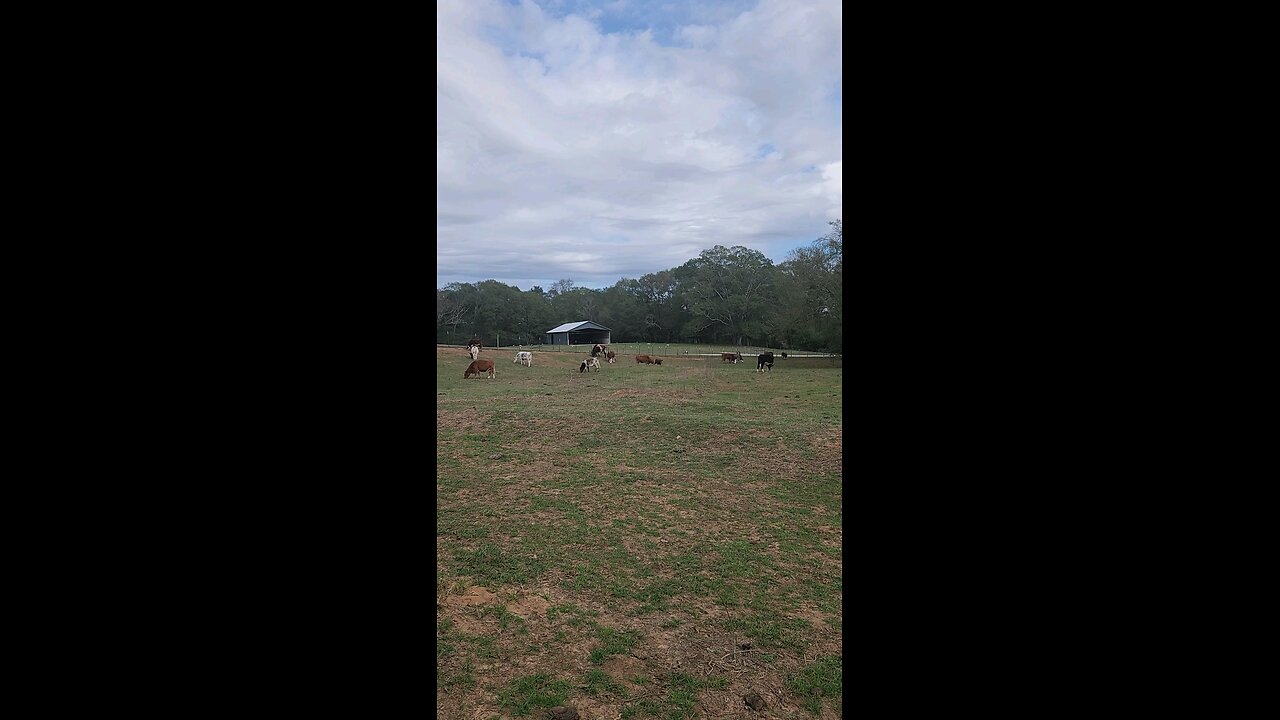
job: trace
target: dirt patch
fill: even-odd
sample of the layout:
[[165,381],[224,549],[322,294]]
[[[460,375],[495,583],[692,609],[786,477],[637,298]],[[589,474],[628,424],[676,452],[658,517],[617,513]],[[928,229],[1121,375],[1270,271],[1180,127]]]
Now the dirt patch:
[[584,698],[570,703],[576,706],[580,720],[621,720],[621,706],[601,704],[591,698]]
[[535,595],[530,595],[521,598],[513,604],[508,605],[508,610],[513,613],[527,620],[532,618],[541,617],[545,617],[546,612],[550,605],[546,600]]
[[467,591],[460,595],[448,595],[442,600],[442,604],[448,607],[462,607],[474,605],[486,605],[497,601],[497,596],[481,586],[474,586],[467,589]]
[[618,655],[609,657],[602,665],[602,669],[616,680],[624,683],[630,688],[639,687],[631,682],[631,678],[646,674],[645,665],[639,659],[629,656]]

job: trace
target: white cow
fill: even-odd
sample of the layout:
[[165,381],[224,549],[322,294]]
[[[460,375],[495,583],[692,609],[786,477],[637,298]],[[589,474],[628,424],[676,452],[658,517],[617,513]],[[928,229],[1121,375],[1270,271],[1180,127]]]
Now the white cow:
[[581,362],[579,372],[585,372],[591,369],[598,371],[600,370],[600,364],[598,359],[594,357],[589,357]]
[[520,351],[522,352],[517,352],[514,358],[513,363],[521,364],[527,367],[531,367],[532,359],[532,353],[527,351]]
[[479,358],[480,351],[480,347],[475,345],[470,345],[468,348],[468,352],[470,356],[473,361]]

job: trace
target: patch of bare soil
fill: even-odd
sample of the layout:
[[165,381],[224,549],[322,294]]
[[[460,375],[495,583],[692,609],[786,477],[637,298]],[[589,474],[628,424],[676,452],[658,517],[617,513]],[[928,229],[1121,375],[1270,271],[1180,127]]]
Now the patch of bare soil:
[[550,605],[546,600],[536,595],[527,595],[522,597],[512,604],[507,607],[509,611],[527,620],[534,618],[541,617],[545,618],[546,612]]
[[472,586],[463,593],[459,595],[446,595],[442,601],[443,604],[449,607],[462,607],[474,605],[484,605],[496,602],[497,596],[481,586]]

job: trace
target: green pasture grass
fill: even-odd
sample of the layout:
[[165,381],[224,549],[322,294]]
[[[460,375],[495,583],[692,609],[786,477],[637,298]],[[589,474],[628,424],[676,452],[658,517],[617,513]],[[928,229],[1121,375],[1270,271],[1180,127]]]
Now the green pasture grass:
[[534,709],[547,708],[563,705],[568,698],[570,686],[566,680],[553,678],[544,672],[520,678],[512,683],[499,693],[499,701],[502,707],[509,709],[515,716],[526,716],[531,714]]
[[[470,358],[459,348],[437,350],[437,595],[461,595],[480,586],[501,597],[487,605],[449,611],[469,632],[444,620],[438,603],[437,654],[438,703],[454,708],[479,706],[495,696],[508,714],[519,715],[584,696],[621,705],[624,717],[697,717],[699,697],[742,690],[732,683],[740,672],[694,683],[669,675],[666,653],[689,653],[683,666],[713,668],[740,658],[790,684],[796,705],[834,696],[829,664],[813,667],[804,658],[839,658],[842,582],[842,371],[837,358],[777,360],[771,373],[757,373],[751,360],[733,366],[691,351],[715,349],[679,345],[661,366],[638,365],[626,355],[594,372],[578,373],[581,353],[534,351],[533,367],[516,366],[508,349],[481,351],[498,366],[496,379],[461,378]],[[540,589],[551,599],[533,616],[516,605]],[[520,678],[501,674],[506,666],[522,670]],[[754,648],[735,656],[742,642]]]
[[786,687],[801,697],[803,706],[816,715],[821,713],[822,698],[835,698],[838,702],[842,695],[842,658],[838,656],[822,658],[804,668],[787,679]]

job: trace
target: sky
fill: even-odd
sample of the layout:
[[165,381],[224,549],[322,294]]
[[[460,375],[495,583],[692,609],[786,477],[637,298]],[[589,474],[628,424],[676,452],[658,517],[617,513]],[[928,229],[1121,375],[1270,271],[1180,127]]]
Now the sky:
[[714,245],[749,247],[780,264],[789,252],[828,233],[829,221],[842,218],[842,14],[840,0],[591,1],[581,0],[439,0],[437,7],[437,287],[492,279],[526,290],[571,278],[577,287],[597,288],[679,266]]

